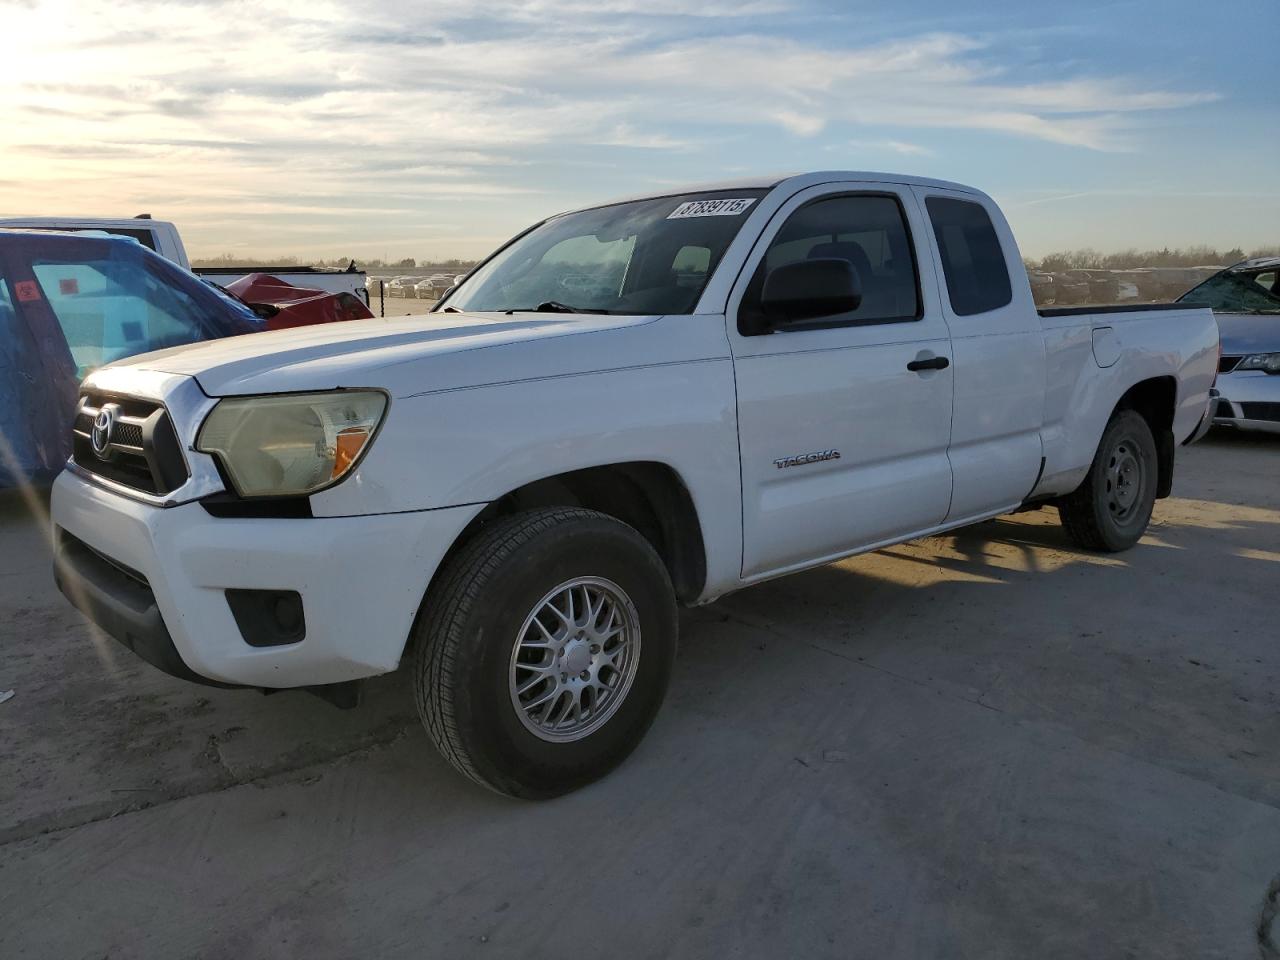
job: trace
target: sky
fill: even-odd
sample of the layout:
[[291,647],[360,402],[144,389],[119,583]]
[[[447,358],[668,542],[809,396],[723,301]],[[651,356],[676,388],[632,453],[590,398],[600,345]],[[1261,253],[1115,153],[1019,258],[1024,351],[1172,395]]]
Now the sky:
[[1106,251],[1197,244],[1249,248],[1280,243],[1280,10],[1276,1],[927,0],[914,3],[800,0],[442,0],[416,5],[386,1],[111,0],[0,0],[0,116],[0,215],[126,216],[145,212],[177,223],[192,256],[476,258],[545,215],[621,196],[749,174],[827,170],[893,171],[966,182],[989,192],[1004,207],[1026,257],[1087,246]]

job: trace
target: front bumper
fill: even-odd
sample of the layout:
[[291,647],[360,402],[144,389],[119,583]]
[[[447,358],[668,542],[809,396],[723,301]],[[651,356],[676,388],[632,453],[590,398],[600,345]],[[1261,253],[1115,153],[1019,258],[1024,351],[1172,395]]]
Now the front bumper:
[[[59,585],[77,607],[106,632],[161,669],[186,679],[232,685],[284,688],[336,683],[395,670],[427,585],[448,548],[481,507],[469,506],[400,514],[308,519],[215,519],[198,502],[163,508],[127,499],[64,470],[53,486],[52,512],[58,546],[55,571]],[[298,591],[305,616],[305,637],[288,645],[261,647],[247,642],[228,602],[227,590]]]
[[1241,371],[1220,376],[1217,385],[1220,397],[1214,412],[1213,423],[1219,426],[1226,426],[1247,430],[1280,433],[1280,375],[1268,374],[1262,371]]

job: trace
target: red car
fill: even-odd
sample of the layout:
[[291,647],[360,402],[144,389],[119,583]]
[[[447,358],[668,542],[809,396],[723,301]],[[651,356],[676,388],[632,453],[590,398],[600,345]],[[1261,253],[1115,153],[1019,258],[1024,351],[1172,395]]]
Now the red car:
[[372,318],[373,314],[359,298],[348,292],[332,293],[317,289],[294,286],[274,276],[263,273],[252,273],[226,286],[225,290],[250,308],[265,321],[266,328],[271,330],[338,321]]

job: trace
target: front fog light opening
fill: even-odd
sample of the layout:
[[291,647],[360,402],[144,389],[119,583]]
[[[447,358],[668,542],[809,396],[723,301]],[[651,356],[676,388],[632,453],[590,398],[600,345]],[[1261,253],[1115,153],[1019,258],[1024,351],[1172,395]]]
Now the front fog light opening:
[[305,639],[306,629],[303,603],[299,592],[290,590],[227,589],[225,593],[228,604],[244,641],[251,646],[258,647],[281,646],[300,642]]

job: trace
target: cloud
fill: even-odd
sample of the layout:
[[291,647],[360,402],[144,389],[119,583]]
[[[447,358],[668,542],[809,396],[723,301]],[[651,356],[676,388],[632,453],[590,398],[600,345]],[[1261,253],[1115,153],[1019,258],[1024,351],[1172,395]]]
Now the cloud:
[[54,0],[9,10],[0,58],[8,78],[0,88],[0,109],[23,120],[8,130],[0,154],[7,177],[23,185],[0,189],[0,210],[105,214],[165,199],[190,218],[206,217],[220,204],[284,215],[286,208],[336,209],[327,229],[351,234],[370,227],[335,201],[358,194],[371,212],[468,200],[495,224],[494,241],[513,228],[510,199],[547,189],[548,158],[589,165],[600,149],[652,158],[655,151],[697,152],[759,136],[808,140],[829,135],[909,157],[929,153],[911,140],[920,131],[962,129],[1104,152],[1130,148],[1141,116],[1207,102],[1213,93],[1155,88],[1132,78],[1077,75],[1063,67],[1053,82],[1021,81],[992,38],[934,32],[870,43],[787,33],[798,8],[792,3],[666,0],[436,0],[427,25],[412,25],[399,3],[314,0],[302,8],[283,0],[158,3],[148,0]]
[[890,152],[905,156],[934,156],[934,151],[919,144],[893,139],[882,139],[880,140],[856,140],[848,141],[843,147],[857,151]]

